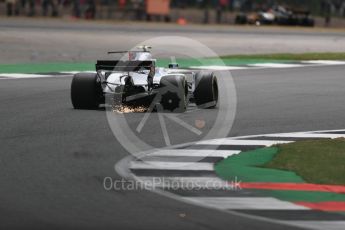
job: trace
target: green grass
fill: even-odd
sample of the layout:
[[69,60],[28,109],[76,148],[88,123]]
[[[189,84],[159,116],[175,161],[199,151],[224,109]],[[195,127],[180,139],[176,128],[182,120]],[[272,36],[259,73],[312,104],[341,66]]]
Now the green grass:
[[268,148],[262,148],[233,155],[220,162],[216,164],[215,168],[216,174],[222,178],[222,179],[231,181],[236,177],[243,182],[266,182],[289,183],[303,183],[304,181],[298,176],[293,172],[288,171],[284,170],[280,170],[260,167],[263,165],[271,161],[278,151],[277,147],[272,147]]
[[304,53],[298,54],[286,53],[270,54],[266,54],[244,55],[233,55],[223,56],[220,58],[226,59],[243,60],[243,59],[272,60],[293,60],[297,61],[306,60],[345,60],[345,53],[341,52],[337,53]]
[[[306,141],[283,145],[278,145],[273,147],[261,148],[231,156],[219,162],[215,166],[215,170],[218,176],[223,179],[232,182],[235,178],[239,181],[244,182],[259,182],[282,183],[304,183],[308,182],[315,183],[320,183],[320,181],[314,180],[307,181],[298,174],[299,170],[293,166],[297,166],[303,170],[306,168],[311,170],[310,174],[314,175],[318,178],[321,178],[320,174],[324,176],[326,175],[331,178],[337,178],[329,173],[335,165],[335,174],[344,179],[345,175],[342,168],[344,163],[344,154],[339,157],[334,153],[343,151],[345,142],[344,138],[336,140]],[[308,191],[278,190],[255,190],[259,195],[270,196],[283,200],[293,202],[304,201],[311,202],[334,201],[345,201],[345,194],[340,194],[332,192]],[[292,154],[287,157],[281,150],[289,147]],[[294,167],[278,167],[274,162],[278,160],[280,164],[285,164]],[[304,151],[306,146],[312,149],[308,150],[309,154],[303,154]],[[330,184],[330,180],[323,180],[326,184]],[[290,148],[292,146],[296,146],[296,148]],[[339,185],[344,183],[335,183]],[[333,161],[337,161],[335,164]]]
[[93,63],[27,63],[23,64],[4,64],[0,65],[0,73],[46,73],[53,72],[74,71],[85,71],[94,70],[95,68],[95,64]]
[[272,169],[285,170],[294,172],[309,183],[340,185],[345,185],[345,138],[335,139],[300,141],[288,144],[278,145],[278,152],[270,162],[264,164],[263,167]]
[[[192,66],[221,65],[237,66],[260,63],[282,63],[305,60],[345,60],[345,53],[306,53],[302,54],[269,54],[247,55],[235,55],[225,56],[218,58],[182,59],[178,59],[176,60],[182,68]],[[29,63],[7,64],[0,64],[0,73],[43,73],[52,72],[75,71],[93,71],[95,68],[95,62],[81,62],[79,63]],[[169,59],[158,59],[157,65],[161,67],[167,67],[171,60]]]

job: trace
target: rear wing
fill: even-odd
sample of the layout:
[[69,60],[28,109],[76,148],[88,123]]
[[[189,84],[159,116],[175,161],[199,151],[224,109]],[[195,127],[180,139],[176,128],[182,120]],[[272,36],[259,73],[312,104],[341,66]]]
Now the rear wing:
[[98,60],[96,64],[96,71],[103,70],[108,71],[127,72],[135,72],[141,70],[150,70],[150,68],[155,66],[155,62],[153,61],[120,61],[102,60]]

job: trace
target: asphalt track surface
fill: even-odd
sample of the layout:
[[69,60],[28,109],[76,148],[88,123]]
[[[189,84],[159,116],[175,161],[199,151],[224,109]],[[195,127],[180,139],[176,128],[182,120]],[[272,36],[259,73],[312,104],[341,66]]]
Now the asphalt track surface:
[[92,61],[103,58],[107,51],[129,49],[146,40],[163,36],[181,36],[190,38],[203,43],[220,55],[264,53],[277,53],[330,52],[345,52],[345,30],[308,29],[302,28],[260,27],[248,26],[244,27],[228,26],[211,26],[195,25],[179,26],[171,24],[154,23],[150,24],[139,23],[99,22],[76,22],[68,20],[40,19],[35,20],[24,18],[0,18],[0,63],[19,63],[66,62],[73,62]]
[[[127,151],[117,142],[110,128],[104,111],[81,111],[73,110],[70,102],[69,93],[71,78],[58,77],[37,79],[12,79],[0,80],[1,157],[0,162],[0,229],[188,229],[290,229],[289,227],[270,224],[227,214],[178,202],[147,191],[106,191],[103,187],[103,179],[108,176],[114,179],[122,179],[114,172],[114,164],[127,155]],[[172,35],[185,36],[202,42],[220,54],[329,51],[345,51],[344,31],[327,32],[299,29],[286,30],[261,28],[243,28],[191,26],[183,27],[161,24],[145,24],[70,23],[58,20],[33,21],[25,19],[2,19],[0,21],[0,63],[36,63],[57,61],[70,62],[92,61],[103,56],[110,49],[127,49],[146,39],[158,36]],[[344,128],[345,107],[344,100],[345,95],[344,66],[232,71],[237,92],[237,109],[236,118],[229,136]],[[150,132],[149,139],[155,142],[162,133]],[[137,120],[140,115],[133,114],[132,119]],[[187,136],[177,136],[182,142]]]
[[[0,80],[0,115],[1,123],[0,136],[1,144],[0,229],[193,229],[294,229],[292,228],[249,219],[186,204],[146,191],[106,191],[103,187],[103,178],[108,176],[114,179],[121,179],[114,171],[113,165],[128,154],[116,140],[111,131],[104,111],[83,111],[73,110],[70,102],[69,91],[71,78],[58,77],[37,79],[10,79]],[[282,69],[268,69],[231,71],[236,86],[238,103],[235,122],[229,136],[328,129],[339,129],[345,127],[345,93],[344,66],[325,66]],[[150,138],[155,139],[162,134],[153,132]]]

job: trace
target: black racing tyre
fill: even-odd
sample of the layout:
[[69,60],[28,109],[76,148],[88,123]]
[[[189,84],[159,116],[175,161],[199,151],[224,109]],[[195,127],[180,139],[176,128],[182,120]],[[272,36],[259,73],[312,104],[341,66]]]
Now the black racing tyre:
[[164,113],[165,112],[182,113],[186,111],[187,104],[188,86],[184,76],[178,75],[172,75],[170,76],[164,76],[160,81],[159,93],[161,109],[156,108],[159,113],[162,109]]
[[216,76],[212,73],[199,72],[196,76],[195,81],[195,86],[194,97],[196,105],[200,108],[214,108],[217,106],[218,100],[218,85]]
[[104,104],[104,97],[102,89],[101,84],[96,74],[92,73],[79,73],[74,75],[71,86],[71,98],[72,104],[75,109],[98,109],[100,104]]

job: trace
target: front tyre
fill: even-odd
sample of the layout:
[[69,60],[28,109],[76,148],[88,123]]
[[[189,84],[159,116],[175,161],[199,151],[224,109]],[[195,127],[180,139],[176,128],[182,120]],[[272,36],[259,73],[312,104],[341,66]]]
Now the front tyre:
[[196,105],[200,108],[214,108],[217,106],[218,102],[218,84],[216,76],[212,73],[199,72],[196,76],[195,79],[195,87],[194,96]]
[[101,83],[99,79],[95,73],[79,73],[74,75],[71,86],[71,98],[72,104],[75,109],[98,109],[100,104],[104,103],[104,97],[102,88]]

